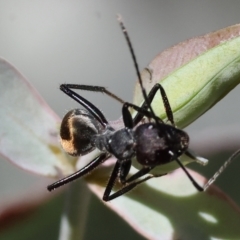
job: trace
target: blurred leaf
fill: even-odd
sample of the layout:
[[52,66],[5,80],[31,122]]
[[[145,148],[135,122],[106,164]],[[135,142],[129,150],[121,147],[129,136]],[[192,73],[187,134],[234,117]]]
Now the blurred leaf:
[[[215,187],[211,187],[207,192],[199,193],[192,185],[181,169],[160,178],[153,179],[143,184],[129,193],[105,204],[119,214],[125,220],[138,232],[148,239],[209,239],[213,238],[228,239],[238,239],[240,235],[240,209],[223,193]],[[94,178],[88,177],[88,181],[91,182],[90,187],[100,198],[102,198],[108,176],[103,170],[97,169],[94,174]],[[201,184],[204,185],[205,179],[196,173],[191,172],[192,176]],[[97,185],[95,182],[98,175]],[[99,185],[101,179],[102,186]]]
[[60,120],[39,95],[36,91],[18,71],[10,64],[3,59],[0,58],[0,117],[1,121],[0,136],[0,154],[22,168],[40,174],[48,176],[57,176],[57,169],[62,171],[64,175],[73,171],[70,161],[65,158],[59,146],[57,125]]
[[[9,206],[5,211],[4,217],[0,217],[0,239],[7,240],[42,240],[40,239],[54,240],[58,239],[60,221],[63,211],[66,207],[66,197],[69,198],[66,193],[58,195],[49,201],[41,202],[41,206],[31,206],[23,204],[13,205]],[[104,204],[95,197],[92,196],[88,209],[84,210],[88,212],[87,222],[84,237],[83,239],[111,239],[120,240],[126,238],[137,240],[137,239],[141,240],[144,238],[139,235],[122,219],[115,214],[110,209],[106,208]],[[80,208],[76,204],[81,204],[81,199],[79,203],[74,199],[76,208]],[[84,196],[80,197],[84,199]],[[6,221],[9,223],[6,225]]]
[[[57,197],[47,202],[40,207],[27,205],[18,205],[19,209],[10,208],[6,212],[4,216],[0,214],[0,225],[6,228],[1,227],[0,239],[9,240],[30,240],[34,239],[37,240],[44,239],[53,240],[57,239],[59,228],[60,219],[63,206],[63,198],[61,194]],[[8,218],[11,218],[11,225],[6,226],[5,223]]]

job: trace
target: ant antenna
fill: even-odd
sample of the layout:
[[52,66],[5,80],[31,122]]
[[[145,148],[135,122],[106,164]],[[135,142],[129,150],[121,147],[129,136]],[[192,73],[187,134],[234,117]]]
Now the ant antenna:
[[127,42],[128,47],[129,47],[134,64],[138,79],[139,79],[140,86],[145,100],[152,115],[152,116],[158,125],[158,119],[154,113],[153,109],[152,108],[148,98],[147,95],[145,88],[144,89],[143,84],[141,76],[138,65],[136,58],[136,56],[134,52],[133,47],[131,43],[130,38],[124,25],[122,18],[120,14],[117,15],[117,20],[118,20],[123,33]]
[[207,183],[206,183],[204,187],[204,191],[206,191],[212,183],[216,181],[216,180],[220,175],[229,165],[232,161],[233,160],[238,156],[240,155],[240,149],[237,150],[237,151],[232,154],[229,158],[219,169],[213,176],[213,177],[209,179]]
[[[160,121],[162,121],[159,117],[155,115],[145,89],[143,85],[143,83],[136,58],[136,56],[134,52],[133,47],[131,43],[130,38],[124,25],[121,15],[117,14],[117,19],[119,23],[128,45],[133,61],[137,75],[142,92],[145,101],[147,106],[150,110],[151,117],[155,120],[157,126],[160,127]],[[173,115],[169,102],[164,89],[160,86],[161,95],[164,96],[163,99],[164,104],[167,115],[169,120],[174,127],[175,125]],[[195,187],[200,191],[201,191],[205,190],[200,186],[198,184],[192,177],[176,156],[171,152],[168,153],[173,156],[173,157],[186,174]],[[190,154],[189,152],[188,155]]]

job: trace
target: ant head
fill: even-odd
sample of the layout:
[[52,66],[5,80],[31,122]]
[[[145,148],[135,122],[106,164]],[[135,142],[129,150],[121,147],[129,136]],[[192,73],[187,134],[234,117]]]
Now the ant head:
[[75,156],[84,155],[93,150],[96,147],[92,143],[93,138],[102,130],[102,127],[98,121],[86,110],[77,109],[73,109],[66,114],[63,119],[60,128],[60,141],[63,148],[69,155]]

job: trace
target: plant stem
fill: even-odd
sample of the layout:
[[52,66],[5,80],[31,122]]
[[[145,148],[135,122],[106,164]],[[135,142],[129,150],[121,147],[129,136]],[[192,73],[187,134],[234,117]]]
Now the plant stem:
[[69,187],[66,193],[66,200],[64,210],[61,219],[60,229],[59,236],[59,240],[77,240],[84,239],[85,228],[87,220],[88,208],[89,203],[91,194],[84,181],[83,180],[79,180],[75,182],[70,184],[69,183]]

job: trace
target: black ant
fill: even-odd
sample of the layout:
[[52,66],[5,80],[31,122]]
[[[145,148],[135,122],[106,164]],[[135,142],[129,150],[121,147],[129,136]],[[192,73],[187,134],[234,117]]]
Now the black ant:
[[[160,177],[167,174],[162,174],[154,175],[149,172],[156,167],[174,161],[176,161],[186,174],[197,190],[202,191],[204,190],[191,176],[179,159],[180,156],[184,153],[193,159],[201,161],[202,158],[194,156],[188,149],[189,143],[189,137],[187,133],[175,127],[173,115],[167,96],[162,86],[159,84],[154,85],[148,95],[143,85],[139,69],[131,43],[125,27],[120,17],[118,19],[128,44],[137,74],[144,99],[144,103],[139,107],[131,103],[125,102],[112,93],[106,90],[104,87],[72,84],[62,84],[59,89],[83,106],[86,110],[75,109],[68,112],[62,120],[60,132],[61,142],[63,149],[71,155],[75,156],[84,155],[97,148],[101,151],[100,155],[94,159],[84,167],[71,175],[60,180],[47,187],[50,191],[76,179],[84,176],[93,170],[113,155],[117,160],[105,190],[103,197],[103,201],[109,201],[126,193],[138,185],[154,177]],[[123,104],[122,111],[124,129],[116,130],[111,126],[99,109],[90,102],[71,89],[79,89],[105,93]],[[160,92],[168,120],[172,125],[164,123],[163,120],[156,116],[151,106],[151,102],[158,91]],[[130,177],[128,177],[134,156],[143,167]],[[113,188],[117,179],[122,185],[121,189],[111,194]],[[133,109],[137,112],[136,116],[132,118],[129,108]],[[140,124],[144,117],[150,120],[149,122]]]

